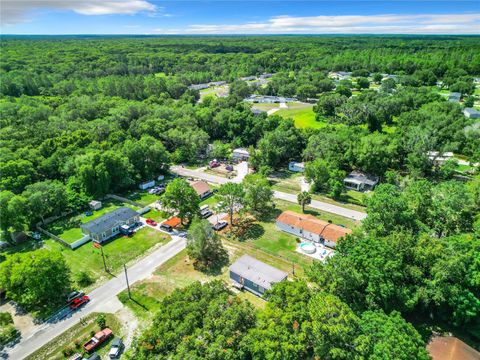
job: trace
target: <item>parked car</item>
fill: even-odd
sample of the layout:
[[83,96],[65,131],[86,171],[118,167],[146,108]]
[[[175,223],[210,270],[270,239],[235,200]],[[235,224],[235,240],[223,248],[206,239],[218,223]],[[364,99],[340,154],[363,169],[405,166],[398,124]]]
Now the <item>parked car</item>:
[[86,211],[85,214],[85,216],[92,216],[93,214],[93,212],[91,211]]
[[75,310],[90,301],[89,297],[87,295],[83,295],[85,296],[75,298],[71,303],[70,306],[71,310]]
[[218,167],[222,164],[220,162],[215,159],[209,162],[209,167],[212,168]]
[[118,358],[118,357],[121,353],[123,349],[123,343],[121,339],[117,337],[112,342],[112,344],[108,356],[112,359]]
[[157,222],[150,218],[148,218],[147,220],[146,218],[146,222],[148,225],[155,226],[153,227],[157,226]]
[[200,211],[203,211],[209,208],[209,206],[210,205],[206,204],[199,207]]
[[96,352],[94,353],[89,357],[85,360],[101,360],[101,358]]
[[229,224],[225,221],[221,221],[217,222],[214,226],[213,224],[213,229],[216,231],[218,231],[226,227]]
[[200,212],[201,217],[205,219],[213,215],[213,212],[211,210],[207,209],[204,210]]
[[84,293],[80,291],[74,290],[76,291],[73,291],[67,295],[66,303],[68,304],[72,302],[75,299],[80,297],[84,295]]
[[133,229],[130,226],[126,225],[122,225],[120,228],[120,232],[124,235],[128,236],[132,236],[134,232],[133,233]]
[[227,165],[226,168],[227,171],[233,171],[234,169],[235,168],[231,165]]
[[170,232],[172,231],[172,227],[170,225],[166,224],[161,224],[160,227],[163,230]]

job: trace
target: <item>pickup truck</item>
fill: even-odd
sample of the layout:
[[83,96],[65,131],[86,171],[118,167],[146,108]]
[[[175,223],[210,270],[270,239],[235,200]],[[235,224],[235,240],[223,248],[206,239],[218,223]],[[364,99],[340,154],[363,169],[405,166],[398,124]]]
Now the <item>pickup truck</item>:
[[97,332],[92,338],[83,345],[83,348],[89,353],[96,349],[99,346],[113,335],[112,330],[108,328],[106,328],[101,331]]

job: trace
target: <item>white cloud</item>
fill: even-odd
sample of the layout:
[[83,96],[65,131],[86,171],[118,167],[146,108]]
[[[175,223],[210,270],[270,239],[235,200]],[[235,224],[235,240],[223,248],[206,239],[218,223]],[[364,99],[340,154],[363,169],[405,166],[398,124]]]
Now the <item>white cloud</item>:
[[427,14],[405,15],[386,14],[378,15],[357,15],[323,16],[302,17],[282,16],[274,17],[264,22],[252,22],[241,24],[202,24],[192,25],[179,32],[194,34],[294,34],[302,33],[321,34],[339,33],[344,34],[362,33],[383,34],[397,34],[401,33],[412,34],[480,34],[480,13],[471,13],[469,14]]
[[1,0],[1,25],[9,25],[30,20],[29,16],[33,11],[40,10],[69,10],[84,15],[99,15],[122,14],[133,14],[141,12],[155,13],[158,8],[151,3],[145,0],[80,0],[76,1],[62,0]]

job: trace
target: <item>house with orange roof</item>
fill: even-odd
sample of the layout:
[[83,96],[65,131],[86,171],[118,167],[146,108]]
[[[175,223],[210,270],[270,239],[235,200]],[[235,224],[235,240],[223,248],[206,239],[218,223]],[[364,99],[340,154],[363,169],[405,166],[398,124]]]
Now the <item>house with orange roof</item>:
[[334,248],[340,238],[352,233],[352,230],[345,227],[321,220],[311,215],[298,213],[291,211],[285,211],[276,219],[276,224],[277,228],[300,238],[314,242],[323,244],[329,247]]

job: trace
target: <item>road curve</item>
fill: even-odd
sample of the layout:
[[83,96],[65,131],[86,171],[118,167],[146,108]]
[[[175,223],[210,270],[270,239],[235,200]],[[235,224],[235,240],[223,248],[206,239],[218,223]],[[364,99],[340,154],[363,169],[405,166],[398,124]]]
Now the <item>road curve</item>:
[[[323,211],[331,213],[357,221],[361,221],[366,218],[367,214],[362,212],[346,208],[336,205],[316,200],[312,200],[309,206],[310,207]],[[180,166],[172,166],[169,170],[182,176],[202,179],[206,181],[219,184],[223,184],[232,181],[226,178],[202,172],[202,171],[188,169]],[[278,191],[274,191],[274,197],[278,199],[290,202],[297,203],[297,194],[291,194]]]
[[[48,322],[36,327],[30,334],[25,334],[15,346],[6,350],[6,354],[12,359],[22,359],[29,355],[77,323],[82,318],[94,312],[105,311],[109,312],[116,311],[118,306],[117,294],[126,289],[126,282],[122,271],[114,278],[92,291],[89,295],[91,301],[80,309],[70,314],[70,316],[55,322]],[[186,246],[186,239],[176,236],[172,236],[172,240],[159,248],[127,269],[130,284],[149,277],[157,267],[164,263],[184,249]]]

